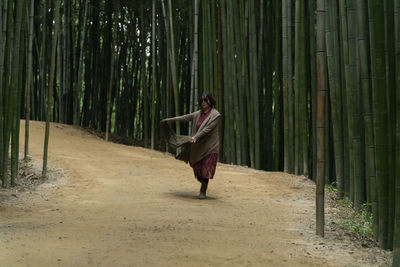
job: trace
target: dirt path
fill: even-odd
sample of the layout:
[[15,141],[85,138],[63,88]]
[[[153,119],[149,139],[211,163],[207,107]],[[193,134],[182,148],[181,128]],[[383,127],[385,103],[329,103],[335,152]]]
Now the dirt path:
[[[0,203],[0,266],[7,266],[322,266],[371,266],[371,248],[356,248],[350,243],[335,241],[330,232],[324,240],[314,235],[314,185],[306,179],[285,174],[259,171],[241,167],[219,164],[214,181],[210,181],[208,200],[195,199],[200,185],[193,177],[190,167],[168,155],[140,148],[108,143],[77,128],[63,125],[52,125],[49,164],[64,171],[66,177],[41,185],[36,191],[17,194],[17,198]],[[30,133],[31,156],[40,162],[42,157],[44,124],[32,121]]]

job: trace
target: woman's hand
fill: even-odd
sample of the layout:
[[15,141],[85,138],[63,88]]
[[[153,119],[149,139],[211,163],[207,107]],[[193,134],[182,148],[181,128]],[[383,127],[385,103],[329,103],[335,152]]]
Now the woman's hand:
[[160,125],[163,124],[167,124],[168,123],[168,119],[164,119],[160,121]]
[[192,137],[191,136],[190,143],[194,144],[192,143],[196,143],[197,139],[196,141],[196,138]]

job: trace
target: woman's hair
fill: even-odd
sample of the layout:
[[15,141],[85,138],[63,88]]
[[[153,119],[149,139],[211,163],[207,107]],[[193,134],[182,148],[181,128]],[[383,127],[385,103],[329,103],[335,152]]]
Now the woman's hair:
[[199,96],[198,102],[201,107],[202,101],[204,98],[208,99],[209,104],[211,108],[215,108],[216,104],[216,101],[211,93],[207,92],[203,92],[203,93],[200,98]]

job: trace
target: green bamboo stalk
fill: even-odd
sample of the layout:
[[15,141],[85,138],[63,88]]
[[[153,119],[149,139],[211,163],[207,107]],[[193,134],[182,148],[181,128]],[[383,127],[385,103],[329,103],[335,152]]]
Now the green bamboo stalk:
[[[108,84],[106,92],[106,118],[105,141],[108,141],[110,132],[112,108],[112,93],[114,78],[115,71],[114,67],[115,63],[115,53],[116,41],[117,23],[111,21],[112,24],[109,29],[109,34],[111,39],[110,46],[110,54],[109,52],[110,58],[109,72],[110,70]],[[112,16],[111,12],[110,14],[110,18]],[[146,137],[144,141],[147,141]]]
[[371,63],[372,85],[374,113],[374,125],[376,156],[376,171],[378,191],[379,229],[379,234],[378,238],[380,246],[385,249],[389,248],[393,244],[388,244],[388,194],[388,167],[388,143],[387,136],[388,126],[387,115],[386,84],[386,72],[384,24],[384,9],[382,1],[378,0],[368,0],[371,23],[370,31],[372,32],[370,36],[371,40]]
[[346,116],[347,123],[345,128],[347,128],[347,135],[346,133],[347,141],[347,146],[349,163],[348,170],[347,174],[348,178],[345,185],[347,188],[346,192],[350,200],[353,201],[354,199],[354,154],[353,143],[354,135],[353,131],[354,127],[353,125],[354,117],[353,98],[353,94],[352,90],[354,86],[352,86],[352,79],[357,78],[352,76],[350,65],[350,56],[352,50],[351,49],[349,33],[348,34],[349,28],[353,26],[349,20],[348,10],[346,8],[346,4],[341,1],[340,3],[341,7],[342,25],[342,30],[344,54],[345,76],[345,90]]
[[31,0],[31,3],[29,11],[30,11],[29,20],[29,37],[28,46],[27,75],[25,94],[25,139],[24,158],[26,162],[28,160],[29,150],[29,132],[30,112],[30,99],[32,80],[32,72],[33,74],[32,65],[32,57],[33,35],[33,31],[34,23],[33,25],[34,9],[34,5],[35,1]]
[[[275,17],[280,18],[281,12],[275,15],[276,8],[272,1],[261,1],[258,8],[260,13],[258,23],[259,27],[263,32],[261,37],[260,33],[259,46],[263,47],[259,51],[259,56],[260,73],[265,75],[259,75],[259,82],[260,84],[259,95],[261,99],[260,110],[261,120],[259,125],[265,125],[265,127],[261,127],[260,131],[262,148],[261,151],[261,168],[265,170],[274,170],[275,161],[274,163],[276,149],[275,148],[275,126],[279,127],[279,123],[275,125],[275,115],[274,111],[280,109],[275,104],[275,78],[276,71],[274,62],[275,58]],[[280,35],[277,39],[281,39]],[[264,25],[262,28],[260,24]],[[279,83],[279,79],[276,82]]]
[[363,99],[364,121],[366,137],[365,136],[366,164],[367,190],[367,201],[372,203],[372,209],[374,220],[374,232],[376,236],[378,233],[378,228],[377,199],[376,180],[375,157],[375,145],[373,124],[372,95],[370,87],[370,77],[369,53],[368,26],[366,5],[365,5],[364,1],[357,1],[358,24],[358,41],[360,57],[360,61],[359,63],[361,74],[361,82]]
[[294,79],[293,83],[294,103],[294,148],[295,152],[294,157],[294,172],[297,176],[301,174],[301,166],[300,162],[302,158],[301,149],[301,132],[302,118],[300,110],[301,103],[300,102],[300,96],[302,88],[300,88],[300,76],[299,71],[302,66],[300,66],[300,58],[301,54],[300,49],[301,44],[300,35],[299,19],[300,13],[300,0],[295,0],[295,20],[294,18],[295,27],[294,34],[295,32],[294,47],[295,52],[294,63]]
[[396,206],[395,215],[394,235],[393,246],[393,267],[400,265],[400,93],[398,93],[400,89],[400,66],[398,63],[400,59],[400,10],[400,1],[396,0],[395,12],[396,42],[396,63],[397,61],[396,72],[397,93],[396,97],[397,101],[396,106],[396,115],[397,119],[396,126],[397,131],[396,142],[397,149],[396,150],[396,175],[395,208]]
[[203,28],[202,33],[203,47],[202,45],[203,51],[202,50],[203,59],[202,63],[203,67],[203,87],[206,91],[210,91],[210,70],[209,51],[209,40],[210,36],[209,35],[208,14],[208,1],[204,0],[202,2],[201,0],[202,6],[202,24]]
[[225,115],[224,128],[224,155],[226,163],[233,163],[234,145],[234,139],[232,130],[233,128],[231,123],[233,120],[231,112],[232,111],[231,98],[232,94],[231,94],[230,90],[231,68],[227,67],[231,64],[230,51],[229,47],[233,45],[229,43],[230,39],[228,35],[228,32],[231,27],[230,22],[227,11],[227,0],[221,0],[221,20],[223,37],[222,41],[224,45],[223,53],[224,75],[224,95],[226,96],[224,100],[224,111]]
[[78,67],[78,78],[74,96],[74,102],[73,100],[74,108],[73,123],[76,125],[80,125],[80,116],[81,110],[80,106],[81,100],[82,84],[83,60],[85,37],[88,12],[88,5],[90,1],[91,0],[87,0],[85,1],[84,18],[81,32],[80,43],[80,51]]
[[288,76],[288,123],[289,123],[288,127],[289,133],[288,143],[289,153],[289,173],[294,173],[295,155],[296,151],[295,150],[295,146],[294,142],[295,138],[295,133],[294,128],[295,130],[294,111],[294,99],[293,76],[293,42],[292,37],[293,33],[292,24],[292,0],[285,0],[287,1],[288,33]]
[[[242,163],[242,146],[241,137],[243,134],[242,132],[243,128],[241,127],[240,106],[238,94],[238,90],[237,81],[239,78],[239,71],[238,64],[239,60],[235,56],[239,51],[234,49],[235,45],[229,45],[228,50],[229,58],[231,62],[227,63],[227,67],[230,73],[228,77],[228,87],[231,92],[228,97],[232,106],[234,124],[230,123],[230,127],[232,127],[233,136],[234,140],[234,145],[236,148],[232,156],[235,158],[234,162],[239,165],[243,164]],[[239,30],[239,25],[235,19],[234,20],[235,14],[234,12],[238,12],[238,9],[233,5],[237,3],[235,3],[232,1],[226,1],[227,11],[227,15],[228,23],[227,36],[229,44],[236,44],[235,39],[235,34],[237,35]],[[236,127],[234,129],[233,127],[235,123]]]
[[[167,48],[169,56],[170,71],[172,80],[173,92],[174,105],[175,111],[175,116],[179,116],[179,94],[177,77],[176,72],[175,48],[174,35],[174,31],[172,9],[172,5],[171,0],[168,0],[168,17],[167,13],[164,0],[161,0],[162,8],[166,30]],[[180,126],[178,122],[176,125],[176,133],[180,135]]]
[[146,24],[144,13],[144,7],[142,3],[140,10],[141,17],[141,21],[140,27],[142,30],[140,33],[141,50],[140,59],[141,66],[140,67],[140,84],[142,95],[143,115],[142,120],[143,124],[144,142],[144,146],[148,148],[149,130],[149,118],[150,120],[149,111],[149,101],[148,99],[149,95],[147,83],[147,77],[146,56],[147,36],[146,38],[147,33],[145,29],[145,22]]
[[[242,143],[241,145],[243,153],[242,152],[243,163],[247,165],[254,166],[254,146],[253,123],[252,117],[253,111],[249,107],[251,103],[249,83],[248,60],[248,53],[249,49],[247,41],[248,37],[248,4],[243,1],[239,1],[239,26],[234,27],[240,31],[237,34],[239,40],[237,44],[239,48],[237,51],[239,56],[237,63],[241,65],[241,70],[238,66],[238,75],[242,75],[238,79],[239,81],[238,94],[241,99],[245,99],[245,101],[239,101],[240,121],[241,134],[242,138]],[[234,5],[235,1],[233,1]]]
[[54,33],[52,41],[51,60],[50,70],[50,74],[48,86],[48,93],[47,97],[48,97],[46,121],[44,147],[43,161],[42,176],[45,177],[47,176],[47,169],[48,149],[50,129],[50,121],[52,117],[53,101],[53,90],[55,74],[56,54],[57,42],[59,27],[59,21],[60,11],[59,13],[60,5],[60,1],[56,1],[55,10],[55,22]]
[[16,186],[16,179],[18,175],[19,165],[19,146],[20,128],[21,106],[22,101],[23,75],[23,69],[22,71],[24,60],[25,42],[25,38],[24,34],[26,22],[26,13],[24,12],[25,8],[26,1],[23,1],[22,19],[21,23],[22,27],[21,28],[21,32],[20,36],[21,42],[19,50],[20,57],[19,58],[17,79],[18,79],[17,99],[15,108],[15,112],[13,126],[12,138],[11,149],[12,147],[11,154],[11,186]]
[[395,67],[396,64],[395,59],[395,37],[393,33],[395,32],[394,17],[394,0],[384,0],[384,10],[385,48],[386,70],[386,90],[388,122],[388,144],[389,160],[388,164],[389,168],[388,177],[388,193],[387,191],[389,207],[388,208],[388,243],[391,250],[393,242],[393,238],[395,206],[394,204],[395,200],[395,160],[396,154],[395,155],[396,122],[396,90]]
[[353,124],[352,122],[353,130],[353,155],[352,160],[354,168],[353,182],[351,184],[350,191],[354,193],[350,195],[357,210],[365,200],[365,177],[363,157],[364,154],[363,138],[361,111],[361,104],[359,82],[359,76],[357,72],[357,50],[355,21],[355,8],[354,1],[349,1],[347,4],[348,28],[349,56],[349,75],[348,88],[351,94],[351,101],[347,104],[351,105],[353,117]]
[[219,103],[220,99],[218,92],[219,75],[218,70],[218,61],[217,44],[216,39],[217,41],[217,34],[216,5],[215,1],[210,1],[210,6],[211,6],[210,10],[211,14],[210,18],[211,36],[210,40],[211,60],[209,60],[213,62],[212,67],[212,87],[213,87],[212,91],[217,103]]
[[12,117],[11,118],[11,125],[12,123],[11,134],[12,139],[11,146],[11,186],[15,186],[15,181],[18,174],[19,133],[19,126],[20,122],[19,115],[20,98],[19,98],[21,89],[20,86],[20,79],[21,65],[20,56],[22,56],[21,47],[23,52],[23,36],[25,24],[23,22],[24,17],[25,1],[18,1],[16,8],[16,14],[15,27],[14,40],[12,62],[11,90],[10,98],[12,103],[10,112]]
[[[44,1],[42,5],[42,32],[40,52],[39,59],[40,65],[40,87],[38,99],[38,116],[39,120],[45,120],[45,101],[47,85],[46,83],[47,79],[46,77],[47,73],[46,72],[47,68],[46,51],[48,48],[47,43],[48,43],[47,39],[48,35],[47,27],[48,5],[48,1]],[[72,54],[72,48],[71,51]]]
[[317,151],[316,134],[317,129],[316,125],[317,113],[316,79],[316,68],[315,53],[316,49],[315,30],[315,21],[316,1],[309,1],[309,34],[310,38],[309,43],[310,45],[309,50],[312,60],[310,60],[310,74],[311,82],[310,80],[311,86],[310,84],[311,92],[311,107],[312,115],[311,113],[312,121],[312,125],[310,134],[312,142],[312,178],[315,182],[316,180],[317,166],[316,161],[317,163]]
[[[198,32],[199,10],[199,6],[200,0],[195,0],[194,3],[194,25],[193,52],[192,56],[191,73],[191,82],[190,105],[190,112],[194,112],[195,111],[195,107],[197,103],[196,99],[198,95],[198,76],[199,72],[198,68],[198,64],[199,50],[198,52],[199,44],[198,38],[199,34]],[[191,122],[189,122],[189,135],[191,135],[191,131],[192,127]]]
[[324,226],[325,222],[324,215],[324,166],[325,162],[324,151],[325,103],[325,99],[327,89],[325,88],[326,80],[325,76],[326,72],[326,67],[325,32],[325,0],[318,0],[317,3],[316,28],[316,42],[317,90],[317,164],[316,203],[316,231],[317,235],[324,236]]
[[254,0],[250,0],[249,9],[249,53],[249,67],[250,76],[250,94],[252,101],[252,105],[249,107],[252,108],[253,115],[254,129],[253,134],[254,132],[254,168],[260,169],[260,132],[259,103],[258,94],[259,86],[257,68],[257,60],[259,60],[257,54],[257,44],[255,18],[255,11]]
[[288,72],[288,22],[287,5],[287,1],[285,0],[282,3],[282,73],[283,107],[284,132],[284,171],[289,173],[290,169],[289,168],[290,164],[289,159],[290,158],[289,151],[289,123],[288,92],[288,79],[289,81]]
[[[333,168],[332,166],[332,162],[333,156],[332,158],[331,139],[332,134],[331,131],[331,110],[329,106],[330,101],[329,92],[328,77],[325,78],[325,83],[326,83],[324,87],[327,88],[328,91],[325,97],[325,117],[324,138],[324,147],[325,155],[324,172],[324,176],[325,184],[331,183],[332,181],[331,176],[332,178],[331,172]],[[327,68],[327,64],[325,61],[326,66]],[[325,74],[328,75],[328,73]]]
[[341,71],[342,105],[343,132],[344,154],[344,174],[343,189],[345,197],[350,197],[350,178],[353,174],[351,161],[352,155],[352,142],[349,141],[352,140],[352,132],[350,126],[352,122],[352,117],[348,108],[348,98],[349,96],[347,91],[349,75],[348,70],[349,59],[347,25],[347,19],[346,0],[339,0],[340,22],[341,52]]
[[[175,46],[174,27],[173,20],[172,1],[168,0],[168,11],[170,32],[170,47],[171,61],[170,59],[171,67],[172,79],[174,103],[175,109],[175,115],[179,117],[179,110],[180,104],[179,99],[179,95],[178,80],[176,68],[176,59],[175,53],[176,55]],[[177,134],[180,134],[180,127],[179,122],[176,127],[176,130]],[[161,1],[164,2],[164,0]]]
[[11,128],[12,126],[11,120],[12,121],[11,111],[13,107],[12,105],[10,88],[11,89],[10,79],[12,72],[11,66],[12,62],[12,55],[14,39],[14,29],[13,2],[14,1],[10,0],[5,3],[4,14],[7,14],[6,18],[3,21],[3,35],[6,36],[4,59],[4,66],[5,74],[4,72],[5,81],[3,82],[4,90],[3,89],[4,109],[3,113],[4,115],[3,140],[3,155],[2,182],[2,186],[7,187],[9,183],[7,175],[8,169],[9,149]]
[[334,150],[336,173],[336,180],[339,196],[343,197],[343,145],[343,133],[341,117],[341,97],[339,60],[338,56],[339,48],[339,38],[337,28],[337,11],[336,6],[332,1],[328,1],[327,6],[326,38],[327,58],[329,82],[330,103],[331,107],[334,145]]
[[214,6],[213,1],[208,0],[207,3],[207,10],[206,8],[207,15],[208,35],[208,57],[207,62],[208,60],[209,82],[209,91],[214,95],[216,95],[214,84],[215,84],[214,71],[215,67],[214,66],[214,54],[215,52],[214,47],[215,45],[214,27],[212,23],[211,12],[213,6]]
[[[270,149],[260,149],[260,168],[266,170],[273,170],[273,133],[274,129],[273,116],[273,73],[274,69],[273,58],[273,50],[274,48],[272,39],[274,35],[273,31],[273,9],[268,1],[260,0],[256,7],[255,7],[259,15],[256,18],[256,24],[259,32],[258,36],[257,55],[258,53],[257,69],[257,73],[261,74],[263,73],[266,75],[258,75],[258,84],[259,82],[258,96],[260,104],[259,108],[260,118],[260,124],[265,126],[260,128],[260,144],[262,148],[266,148],[269,147]],[[265,62],[269,62],[269,64],[265,64]]]
[[282,101],[282,65],[281,61],[282,55],[282,42],[280,37],[281,35],[281,21],[280,17],[282,6],[282,2],[275,2],[274,5],[275,18],[274,21],[274,36],[275,40],[274,47],[274,75],[273,80],[274,100],[274,117],[273,146],[274,150],[273,155],[273,170],[277,171],[280,170],[281,161],[282,155],[281,151],[282,145],[282,126],[283,116],[282,108],[283,110]]
[[400,39],[400,0],[395,0],[395,32],[396,66],[396,86],[397,90],[396,97],[396,144],[395,179],[395,213],[393,243],[393,260],[392,267],[400,266],[400,92]]
[[307,65],[306,48],[307,44],[306,39],[306,33],[305,24],[306,26],[305,10],[306,6],[305,5],[306,1],[301,0],[300,11],[301,16],[300,19],[300,34],[301,46],[300,50],[301,56],[300,55],[301,61],[300,78],[300,86],[303,88],[300,95],[302,106],[301,104],[300,115],[302,118],[302,127],[301,131],[302,133],[301,137],[302,149],[302,162],[300,162],[302,169],[302,174],[308,177],[309,175],[309,164],[308,166],[309,158],[309,141],[308,137],[309,125],[309,115],[308,111],[309,91],[307,84]]
[[361,83],[362,93],[363,114],[365,130],[365,151],[366,167],[367,201],[371,204],[371,208],[373,216],[373,231],[376,237],[378,233],[378,226],[379,222],[378,220],[377,199],[376,180],[375,157],[375,144],[373,128],[373,116],[370,82],[369,48],[369,38],[367,14],[367,7],[364,0],[359,0],[356,2],[357,20],[357,34],[359,57],[359,63]]
[[156,0],[153,0],[152,5],[152,21],[151,25],[152,25],[151,43],[152,69],[152,80],[151,85],[152,85],[151,118],[151,149],[154,149],[155,139],[156,117],[156,94],[157,90],[156,65],[156,35],[155,37],[156,31]]
[[308,98],[306,80],[306,56],[305,49],[306,45],[305,38],[305,1],[301,0],[296,0],[295,31],[295,84],[294,89],[295,87],[296,107],[297,105],[296,113],[297,115],[295,131],[297,136],[295,139],[295,148],[296,152],[295,156],[299,157],[295,162],[296,173],[308,176],[308,123]]
[[[223,80],[223,40],[222,35],[223,37],[222,31],[221,4],[220,0],[216,0],[217,10],[217,32],[218,44],[217,49],[218,53],[217,60],[218,84],[217,89],[218,87],[218,107],[220,110],[224,110],[223,95],[224,95]],[[220,138],[221,142],[220,144],[221,150],[220,154],[224,156],[224,142],[223,144],[224,139]],[[224,136],[224,131],[223,127],[219,127],[220,135],[220,136]],[[221,124],[224,125],[225,121],[224,117],[222,117],[222,121]]]
[[[3,149],[4,143],[4,137],[3,133],[4,129],[4,104],[3,102],[4,94],[3,79],[4,73],[1,73],[0,76],[0,179],[3,184],[4,184],[4,178],[3,171],[4,161],[3,163],[4,157],[4,147]],[[4,63],[5,43],[6,37],[5,26],[3,29],[3,4],[1,1],[0,6],[0,32],[1,30],[0,39],[0,69],[4,71]],[[8,1],[5,1],[4,5],[6,5]]]
[[224,73],[224,114],[227,114],[224,121],[225,125],[224,132],[227,138],[224,143],[225,147],[224,151],[228,162],[232,164],[237,164],[237,153],[240,152],[240,147],[236,147],[238,140],[237,136],[238,134],[238,130],[234,128],[239,107],[234,105],[236,91],[235,82],[235,70],[236,72],[235,64],[236,62],[234,58],[234,37],[236,26],[232,23],[236,22],[232,19],[233,1],[225,1],[222,5],[224,16],[222,18],[225,22],[225,28],[222,30],[225,31],[222,47],[223,45],[223,65],[226,70]]

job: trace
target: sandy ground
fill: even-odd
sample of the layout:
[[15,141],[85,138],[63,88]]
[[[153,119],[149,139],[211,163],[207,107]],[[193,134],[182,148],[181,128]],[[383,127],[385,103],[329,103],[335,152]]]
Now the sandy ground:
[[[0,200],[0,266],[386,266],[378,248],[365,248],[348,240],[336,240],[332,232],[327,231],[325,239],[315,236],[315,225],[314,184],[305,178],[279,173],[258,171],[242,167],[219,164],[214,180],[210,182],[208,194],[209,198],[205,200],[196,199],[200,185],[193,177],[191,167],[164,153],[106,142],[78,128],[54,123],[51,128],[49,152],[49,165],[64,172],[63,178],[51,179],[33,191],[16,192],[14,197]],[[33,160],[41,164],[43,149],[44,123],[31,122],[30,138],[30,150]],[[22,122],[21,127],[21,145],[24,130]]]

